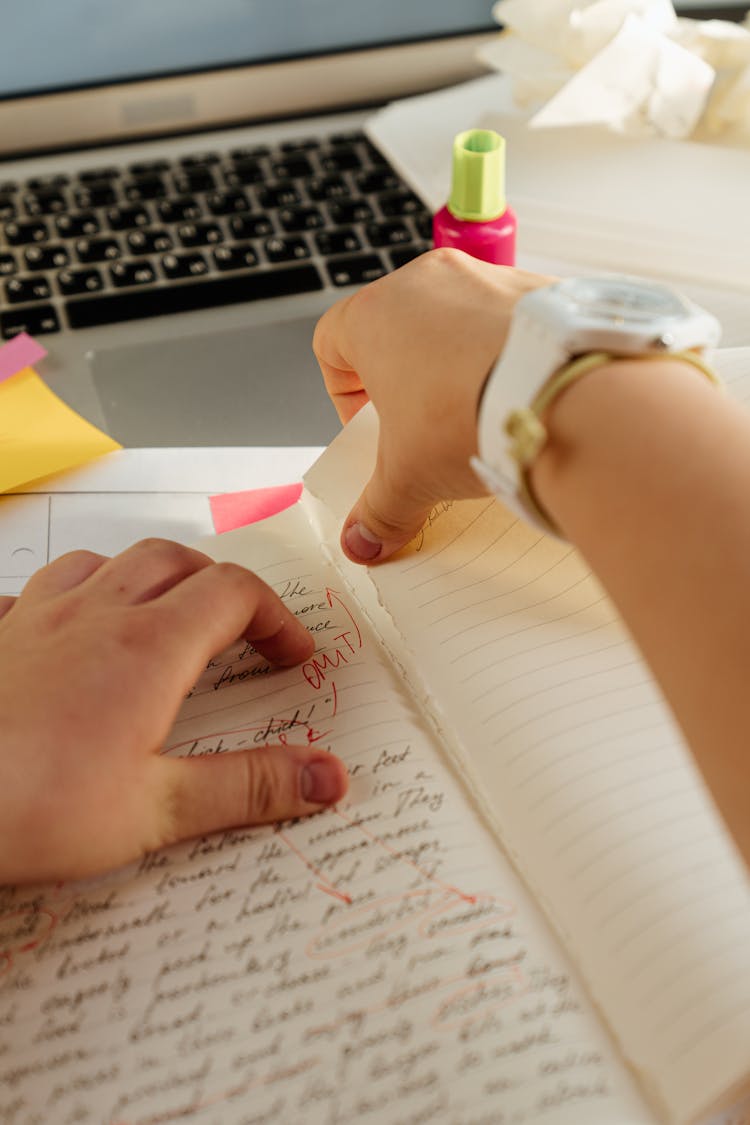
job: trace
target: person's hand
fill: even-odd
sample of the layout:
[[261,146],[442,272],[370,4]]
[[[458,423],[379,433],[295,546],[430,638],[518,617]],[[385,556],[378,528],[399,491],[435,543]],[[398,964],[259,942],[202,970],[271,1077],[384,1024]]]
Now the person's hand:
[[179,759],[158,754],[180,705],[211,657],[244,636],[271,662],[290,666],[310,657],[314,646],[311,635],[259,578],[238,565],[213,563],[207,556],[171,542],[148,539],[111,560],[85,551],[70,553],[35,573],[18,599],[0,597],[0,883],[83,877],[132,861],[148,851],[190,837],[233,826],[261,823],[313,813],[341,798],[348,787],[344,763],[322,750],[268,747],[213,756]]
[[379,415],[380,432],[377,462],[372,478],[344,524],[341,544],[347,556],[355,562],[383,561],[416,535],[436,501],[481,496],[485,491],[469,466],[469,457],[476,453],[478,400],[485,380],[505,341],[514,304],[525,292],[550,282],[550,278],[478,261],[459,251],[443,249],[428,253],[334,305],[317,324],[313,345],[328,391],[342,421],[346,422],[370,399]]

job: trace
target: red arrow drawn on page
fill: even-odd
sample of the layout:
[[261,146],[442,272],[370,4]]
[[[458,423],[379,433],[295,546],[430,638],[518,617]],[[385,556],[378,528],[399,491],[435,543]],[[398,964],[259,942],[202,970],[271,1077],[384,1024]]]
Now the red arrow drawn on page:
[[326,587],[326,595],[329,606],[333,608],[335,602],[344,610],[352,624],[357,636],[358,646],[361,650],[363,644],[361,632],[353,615],[344,601],[342,597],[338,592]]
[[352,905],[352,898],[347,894],[338,890],[323,875],[305,856],[292,842],[286,834],[281,831],[277,830],[277,834],[315,876],[320,880],[316,885],[318,889],[347,904]]
[[378,836],[371,832],[361,824],[351,820],[336,807],[334,812],[338,817],[370,839],[376,845],[392,855],[395,859],[408,865],[418,872],[422,878],[434,884],[449,893],[454,894],[467,903],[473,904],[477,903],[477,896],[463,892],[458,888],[445,882],[429,872],[402,853],[393,848]]

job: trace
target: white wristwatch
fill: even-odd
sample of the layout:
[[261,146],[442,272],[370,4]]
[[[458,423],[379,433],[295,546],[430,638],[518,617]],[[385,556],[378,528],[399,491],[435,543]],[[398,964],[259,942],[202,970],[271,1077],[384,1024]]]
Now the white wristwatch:
[[624,276],[569,278],[525,294],[516,304],[506,344],[485,385],[479,411],[478,438],[479,457],[472,460],[472,467],[488,489],[501,497],[504,503],[520,516],[549,532],[550,526],[530,499],[525,483],[524,466],[509,430],[509,421],[527,409],[554,374],[576,357],[592,353],[606,353],[601,362],[613,356],[655,356],[714,346],[721,336],[717,318],[666,286]]

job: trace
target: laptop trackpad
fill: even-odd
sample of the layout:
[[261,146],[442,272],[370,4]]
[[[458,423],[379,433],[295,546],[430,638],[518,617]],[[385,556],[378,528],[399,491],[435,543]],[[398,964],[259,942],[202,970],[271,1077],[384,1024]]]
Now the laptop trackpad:
[[92,376],[105,416],[108,432],[127,447],[285,445],[326,445],[341,427],[328,399],[310,346],[315,320],[306,318],[273,324],[245,327],[222,333],[186,335],[180,338],[95,351],[90,358]]

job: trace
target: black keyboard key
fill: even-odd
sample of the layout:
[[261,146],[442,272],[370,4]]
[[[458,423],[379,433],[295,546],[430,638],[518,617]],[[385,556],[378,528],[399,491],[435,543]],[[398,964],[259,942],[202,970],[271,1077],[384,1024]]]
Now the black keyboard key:
[[416,195],[409,191],[388,192],[380,196],[378,202],[383,215],[387,217],[394,217],[422,213],[425,209],[424,205]]
[[72,213],[55,217],[55,224],[59,237],[74,238],[84,236],[90,236],[99,232],[101,226],[94,212],[88,212]]
[[33,245],[25,249],[24,258],[27,269],[32,272],[43,270],[56,269],[67,265],[69,261],[69,253],[64,246],[57,244],[47,244],[45,245]]
[[363,222],[374,218],[374,214],[370,205],[365,200],[348,200],[350,201],[333,202],[329,204],[329,211],[332,221],[338,225],[347,225],[358,222]]
[[230,229],[234,237],[239,240],[244,239],[265,237],[273,233],[274,227],[270,218],[263,215],[243,215],[232,217],[229,222]]
[[343,145],[348,146],[356,143],[365,141],[365,134],[361,130],[333,133],[328,139],[328,144],[335,146]]
[[16,217],[17,211],[14,198],[9,195],[0,195],[0,221],[4,222],[12,220]]
[[65,303],[70,326],[75,329],[220,306],[319,290],[324,287],[318,272],[312,264],[221,276],[169,287],[164,286],[87,298],[73,298]]
[[431,248],[427,245],[415,244],[410,246],[400,247],[390,252],[390,257],[394,270],[413,260]]
[[360,191],[365,194],[371,194],[396,189],[402,186],[398,176],[388,168],[370,169],[356,176],[355,181]]
[[259,182],[264,179],[264,172],[258,160],[245,159],[247,160],[237,161],[233,166],[225,170],[223,174],[226,184],[231,187],[241,187]]
[[380,151],[366,138],[364,141],[365,148],[370,164],[377,166],[381,166],[390,167],[386,159]]
[[25,186],[32,192],[43,192],[49,189],[58,189],[65,186],[69,183],[69,177],[61,173],[53,173],[51,174],[39,176],[28,179]]
[[257,266],[258,262],[257,254],[250,244],[239,244],[223,245],[213,250],[213,257],[216,267],[222,271],[227,271]]
[[337,174],[332,174],[322,177],[314,177],[305,184],[310,198],[317,202],[334,199],[348,198],[351,194],[351,190],[342,176]]
[[141,161],[130,165],[128,170],[132,176],[137,177],[157,175],[169,170],[170,166],[169,162],[164,159],[155,159],[151,160]]
[[70,268],[61,270],[57,277],[57,285],[61,293],[65,296],[101,291],[105,286],[101,272],[95,267],[87,268]]
[[279,222],[284,230],[291,233],[307,230],[319,229],[325,225],[324,216],[318,208],[313,206],[299,206],[280,209],[278,213]]
[[187,248],[210,245],[214,245],[223,241],[223,233],[221,229],[216,223],[199,222],[184,224],[178,227],[177,235],[182,246]]
[[28,216],[37,216],[58,213],[68,208],[68,203],[63,193],[56,188],[47,188],[26,194],[23,198],[23,208]]
[[310,248],[303,238],[292,236],[283,237],[275,236],[265,240],[264,248],[269,261],[273,263],[278,263],[304,259],[311,256]]
[[75,244],[75,248],[78,259],[81,263],[96,263],[115,259],[121,257],[121,248],[119,242],[113,238],[99,237],[101,238],[87,238],[79,239]]
[[360,169],[362,165],[361,159],[353,148],[349,148],[343,145],[334,150],[336,151],[320,155],[319,160],[321,168],[326,172],[337,172]]
[[122,184],[122,191],[126,199],[132,202],[139,202],[158,199],[164,197],[167,192],[164,180],[158,175],[137,177]]
[[245,193],[239,190],[231,190],[229,191],[216,191],[208,193],[206,197],[206,204],[212,215],[221,216],[248,211],[251,206]]
[[208,272],[208,265],[202,254],[196,253],[172,253],[164,255],[161,261],[163,272],[168,279],[176,279],[201,276]]
[[340,228],[334,231],[321,232],[315,236],[315,242],[320,253],[326,256],[350,253],[361,249],[362,245],[358,235],[350,228]]
[[126,241],[130,252],[136,255],[163,253],[173,248],[173,240],[166,230],[161,229],[139,230],[129,231],[126,237]]
[[80,208],[84,209],[108,206],[117,202],[117,195],[115,189],[109,181],[95,181],[75,189],[73,193],[76,205]]
[[156,271],[148,260],[135,260],[137,261],[117,262],[109,270],[111,280],[113,285],[118,288],[151,284],[157,280]]
[[172,223],[190,221],[202,217],[203,212],[200,203],[191,196],[163,200],[157,203],[157,210],[162,222]]
[[432,242],[433,236],[433,222],[432,215],[428,212],[419,215],[414,217],[414,224],[418,234],[426,242]]
[[11,339],[21,333],[25,332],[34,336],[56,332],[60,330],[60,326],[57,314],[51,305],[37,305],[0,314],[0,335],[5,339]]
[[301,202],[301,196],[295,185],[289,182],[269,184],[258,192],[258,198],[262,208],[271,209],[294,205]]
[[118,231],[148,226],[151,221],[148,211],[141,205],[122,205],[109,208],[106,213],[106,219],[111,229]]
[[0,255],[0,276],[8,276],[17,272],[18,266],[14,255],[9,252],[2,252]]
[[289,153],[309,151],[313,151],[320,147],[321,142],[314,138],[305,138],[297,140],[285,141],[279,146],[282,152]]
[[192,169],[198,167],[204,167],[220,163],[220,157],[216,152],[206,152],[187,155],[180,159],[180,164],[187,169]]
[[4,229],[6,242],[11,246],[19,246],[49,240],[49,230],[47,224],[42,220],[35,220],[26,222],[7,222]]
[[285,159],[271,162],[271,167],[272,173],[277,179],[282,180],[301,178],[312,175],[313,168],[308,158],[303,155],[290,153]]
[[365,232],[371,245],[377,248],[404,244],[412,241],[412,234],[404,223],[398,220],[383,221],[366,224]]
[[109,166],[85,170],[79,173],[77,178],[81,183],[88,184],[93,182],[119,179],[123,172],[119,167]]
[[327,266],[328,272],[333,284],[338,287],[361,284],[374,280],[386,274],[387,270],[380,257],[374,254],[329,259]]
[[48,300],[51,296],[51,288],[45,277],[13,277],[4,283],[5,295],[8,304],[24,304],[39,301]]
[[188,194],[215,190],[216,184],[212,172],[206,168],[197,168],[192,170],[186,170],[174,174],[172,178],[174,189],[178,194]]
[[233,161],[237,162],[269,155],[270,151],[269,146],[262,145],[257,145],[245,146],[231,151],[230,156]]

